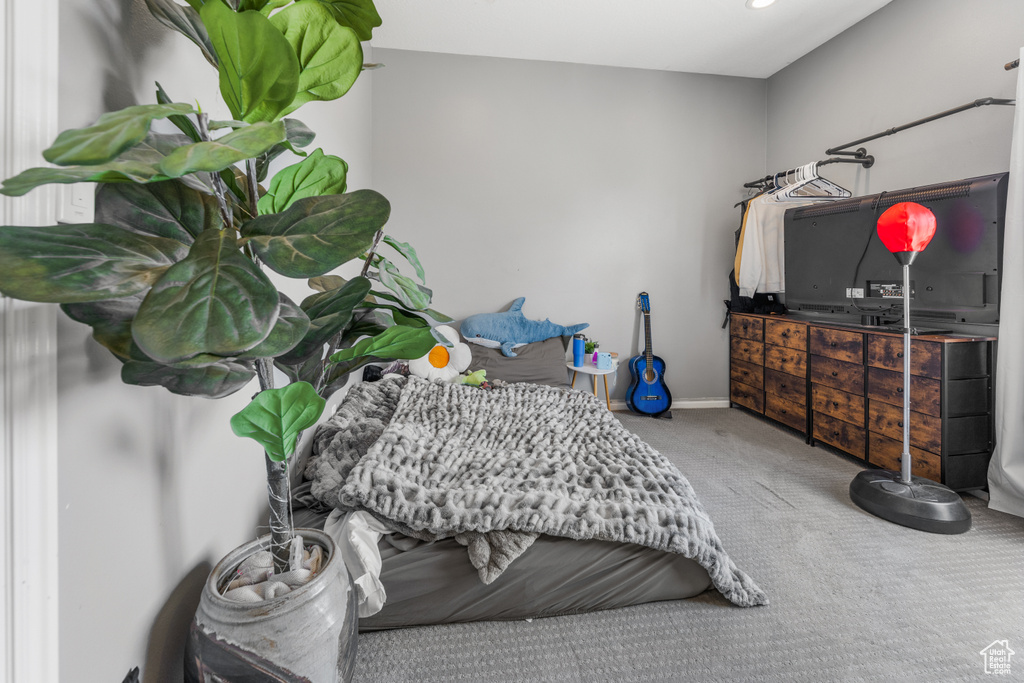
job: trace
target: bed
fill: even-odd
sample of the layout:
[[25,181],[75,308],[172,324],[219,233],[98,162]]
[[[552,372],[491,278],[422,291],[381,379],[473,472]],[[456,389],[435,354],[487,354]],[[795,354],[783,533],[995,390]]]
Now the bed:
[[393,375],[353,386],[330,418],[317,429],[296,498],[309,505],[296,513],[296,525],[326,528],[338,542],[361,599],[359,624],[362,631],[454,622],[524,619],[615,608],[654,601],[688,598],[714,588],[740,607],[767,604],[767,598],[750,577],[732,562],[686,478],[665,458],[623,427],[595,395],[566,387],[564,340],[558,338],[521,347],[515,359],[504,359],[497,350],[473,347],[473,369],[486,368],[493,384],[484,388]]

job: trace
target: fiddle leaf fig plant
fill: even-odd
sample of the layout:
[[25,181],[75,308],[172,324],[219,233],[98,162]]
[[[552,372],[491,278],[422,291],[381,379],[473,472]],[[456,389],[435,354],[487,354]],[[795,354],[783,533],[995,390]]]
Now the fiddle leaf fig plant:
[[[42,156],[52,165],[29,169],[2,182],[1,193],[18,197],[43,184],[97,182],[95,223],[73,225],[0,227],[0,292],[13,298],[57,304],[72,319],[92,327],[93,338],[122,363],[121,378],[127,384],[162,387],[176,394],[214,398],[231,395],[258,379],[260,392],[230,423],[236,434],[257,440],[265,452],[271,513],[272,549],[278,569],[285,569],[292,531],[287,466],[300,433],[317,422],[328,396],[346,383],[349,373],[374,360],[419,358],[444,339],[432,333],[430,322],[451,320],[429,307],[432,296],[414,247],[382,233],[391,211],[388,199],[370,189],[347,191],[348,163],[318,148],[307,151],[316,135],[292,114],[308,102],[336,100],[349,91],[363,69],[362,43],[382,21],[370,0],[146,0],[153,17],[196,44],[217,73],[221,97],[231,119],[214,120],[198,105],[175,102],[157,83],[156,102],[104,114],[91,126],[62,132]],[[300,302],[293,301],[277,287],[282,278],[306,279],[312,291]],[[359,274],[347,279],[330,272],[351,261]],[[270,174],[275,161],[286,153],[299,159]],[[411,265],[413,277],[400,272],[398,261]],[[275,388],[275,374],[288,380]]]

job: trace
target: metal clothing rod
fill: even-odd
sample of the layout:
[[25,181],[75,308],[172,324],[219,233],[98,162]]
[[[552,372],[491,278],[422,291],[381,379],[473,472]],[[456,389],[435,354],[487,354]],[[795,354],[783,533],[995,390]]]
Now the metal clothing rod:
[[[867,168],[874,164],[874,158],[865,153],[855,158],[831,158],[816,162],[818,166],[834,163],[859,163]],[[778,177],[784,177],[798,170],[794,168],[786,171],[768,175],[763,178],[743,184],[743,187],[752,188],[759,187]],[[853,151],[848,154],[858,154]],[[858,150],[858,152],[864,152],[864,150]]]
[[904,130],[974,108],[989,105],[1014,105],[1015,101],[1011,99],[1001,99],[990,97],[979,99],[961,106],[899,126],[826,150],[826,154],[830,155],[841,154],[852,154],[842,150],[883,137],[895,134]]

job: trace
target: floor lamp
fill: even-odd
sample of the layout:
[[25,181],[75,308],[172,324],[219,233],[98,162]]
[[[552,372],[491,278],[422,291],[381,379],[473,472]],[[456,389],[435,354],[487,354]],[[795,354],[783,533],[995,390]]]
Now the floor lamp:
[[894,204],[879,217],[877,227],[879,238],[902,266],[903,284],[903,448],[901,459],[901,472],[882,470],[867,470],[860,472],[850,484],[850,496],[852,501],[867,512],[891,522],[923,531],[946,534],[964,533],[971,528],[971,515],[960,496],[943,485],[912,475],[910,454],[911,352],[910,307],[911,296],[910,265],[931,240],[936,230],[936,221],[933,213],[924,206],[911,202]]

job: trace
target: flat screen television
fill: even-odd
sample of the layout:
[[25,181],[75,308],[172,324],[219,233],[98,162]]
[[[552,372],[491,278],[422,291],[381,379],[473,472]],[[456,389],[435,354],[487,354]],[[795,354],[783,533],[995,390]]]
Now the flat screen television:
[[931,209],[936,218],[936,232],[931,242],[911,266],[911,324],[918,332],[941,331],[994,334],[999,320],[1000,275],[1008,174],[1004,173],[809,205],[788,210],[784,217],[785,303],[791,314],[827,322],[902,327],[903,270],[876,234],[877,219],[886,209],[899,202],[916,202]]

